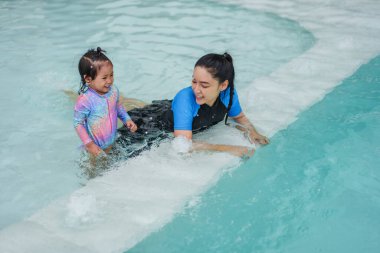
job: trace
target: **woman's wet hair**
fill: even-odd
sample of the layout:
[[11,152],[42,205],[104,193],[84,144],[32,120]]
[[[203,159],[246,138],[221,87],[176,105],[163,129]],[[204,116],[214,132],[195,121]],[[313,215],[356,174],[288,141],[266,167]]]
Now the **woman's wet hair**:
[[99,70],[102,66],[103,63],[107,61],[112,64],[112,63],[106,55],[105,56],[106,51],[105,51],[99,47],[96,48],[98,49],[89,49],[81,58],[78,65],[78,68],[81,79],[80,90],[79,88],[78,94],[84,93],[87,89],[88,88],[86,84],[85,77],[90,77],[93,79],[95,79]]
[[[196,62],[195,67],[202,67],[207,69],[207,70],[212,76],[215,79],[220,83],[225,82],[223,81],[228,80],[228,86],[230,89],[230,93],[229,102],[227,108],[228,112],[231,108],[233,99],[234,89],[234,79],[235,75],[233,63],[233,59],[229,53],[225,52],[224,54],[219,54],[211,53],[203,56]],[[227,113],[225,120],[225,124],[227,124],[228,115]]]

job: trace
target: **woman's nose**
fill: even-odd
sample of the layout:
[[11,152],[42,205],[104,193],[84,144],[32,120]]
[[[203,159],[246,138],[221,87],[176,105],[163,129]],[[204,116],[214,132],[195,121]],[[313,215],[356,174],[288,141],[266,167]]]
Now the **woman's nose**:
[[195,93],[199,93],[200,91],[200,86],[197,82],[194,86],[194,89]]

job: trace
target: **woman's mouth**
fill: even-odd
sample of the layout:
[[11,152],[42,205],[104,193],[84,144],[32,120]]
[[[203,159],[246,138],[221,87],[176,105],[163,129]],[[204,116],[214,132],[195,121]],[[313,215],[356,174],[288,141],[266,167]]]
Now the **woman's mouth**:
[[196,100],[197,102],[201,102],[204,97],[201,95],[196,95]]

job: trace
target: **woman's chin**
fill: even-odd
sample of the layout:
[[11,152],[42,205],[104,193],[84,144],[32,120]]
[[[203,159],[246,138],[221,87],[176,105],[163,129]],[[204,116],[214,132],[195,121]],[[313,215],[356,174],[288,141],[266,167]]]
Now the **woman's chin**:
[[202,105],[206,102],[202,99],[200,99],[196,98],[196,102],[198,105]]

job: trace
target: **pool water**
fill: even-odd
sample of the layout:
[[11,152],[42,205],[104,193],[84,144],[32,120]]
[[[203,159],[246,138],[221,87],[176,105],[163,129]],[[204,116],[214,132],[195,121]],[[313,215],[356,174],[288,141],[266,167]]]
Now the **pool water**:
[[172,98],[178,90],[190,84],[193,66],[196,60],[205,53],[230,51],[235,60],[238,88],[247,87],[253,79],[267,74],[311,47],[315,41],[314,37],[295,22],[270,14],[247,10],[237,6],[220,4],[209,1],[83,1],[76,2],[58,1],[0,1],[0,49],[3,55],[0,70],[2,92],[0,102],[1,113],[0,132],[1,149],[0,154],[0,228],[19,222],[56,199],[86,185],[87,181],[78,164],[80,153],[78,148],[80,143],[72,127],[73,102],[61,91],[67,89],[74,91],[78,90],[80,78],[77,73],[77,63],[81,55],[89,48],[99,46],[103,47],[114,64],[115,72],[115,83],[124,95],[149,102],[153,99]]
[[274,136],[271,145],[257,151],[254,157],[229,174],[225,174],[217,184],[197,200],[197,205],[186,209],[169,224],[147,238],[126,252],[296,252],[378,252],[380,245],[380,173],[379,169],[380,155],[380,56],[377,56],[344,81],[321,101],[299,115],[298,120]]
[[[63,0],[51,1],[4,0],[0,2],[0,47],[2,54],[0,73],[2,79],[0,137],[0,252],[171,252],[378,252],[380,239],[379,222],[380,196],[378,167],[380,156],[379,146],[379,56],[355,71],[365,60],[379,55],[377,1],[366,0],[361,3],[342,1],[260,1],[238,0],[241,4],[264,11],[249,10],[234,4],[224,4],[211,1],[125,0],[113,1],[87,0],[75,2]],[[196,60],[205,53],[229,51],[234,58],[236,69],[236,83],[244,110],[260,130],[274,135],[269,146],[258,149],[253,158],[245,161],[220,153],[205,153],[179,154],[169,140],[135,158],[122,162],[102,176],[88,181],[78,163],[80,142],[72,127],[73,103],[61,90],[76,91],[79,86],[77,62],[86,49],[98,46],[104,48],[115,66],[115,83],[124,95],[149,102],[154,99],[172,98],[178,90],[190,84],[193,66]],[[238,131],[221,124],[195,137],[212,142],[222,139],[229,144],[247,143]],[[295,21],[283,17],[295,18],[308,28],[313,34]],[[310,108],[311,103],[322,100]]]

